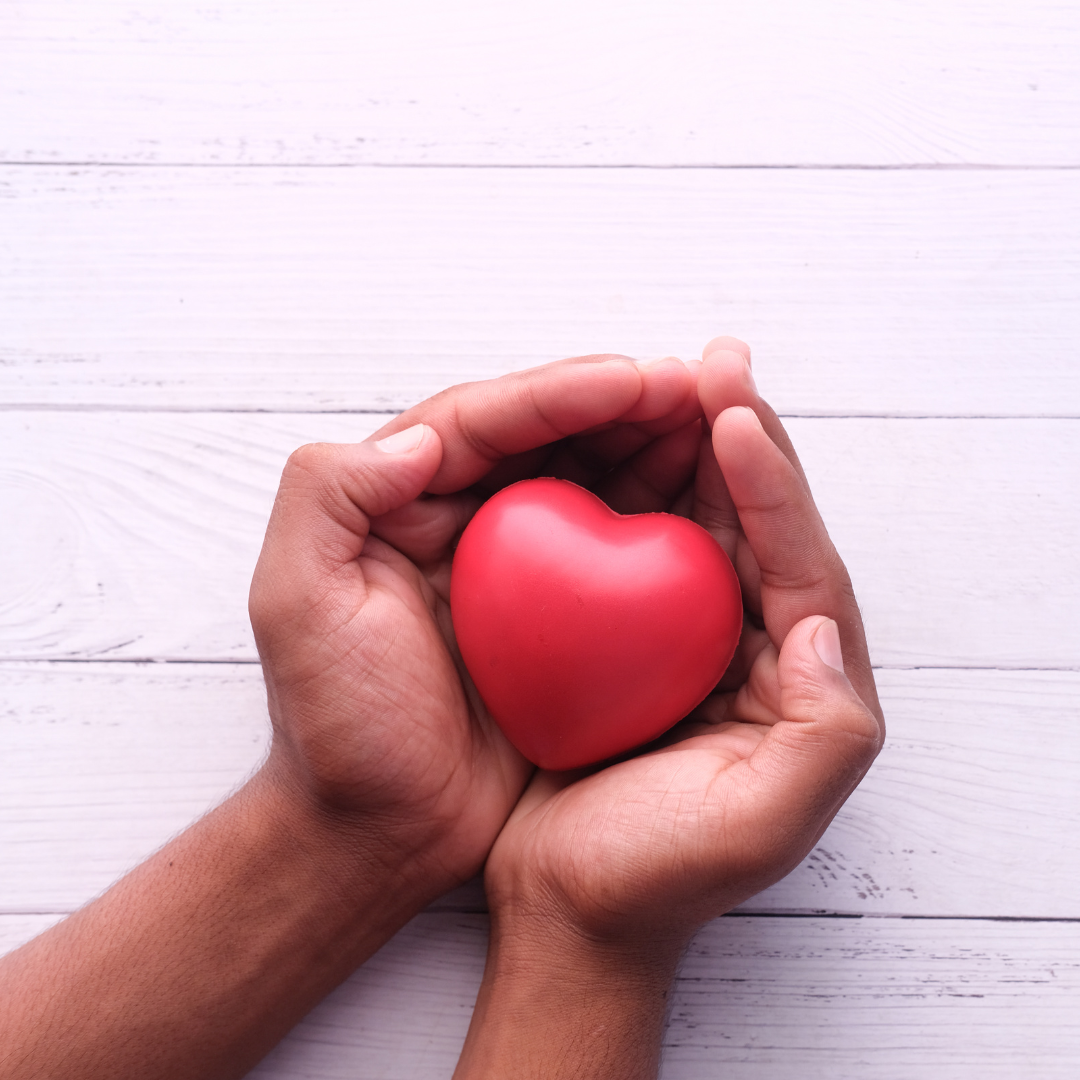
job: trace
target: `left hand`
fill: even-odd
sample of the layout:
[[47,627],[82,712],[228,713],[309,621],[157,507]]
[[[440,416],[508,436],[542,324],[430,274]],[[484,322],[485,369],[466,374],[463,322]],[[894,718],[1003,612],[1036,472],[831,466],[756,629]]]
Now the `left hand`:
[[857,606],[845,568],[826,533],[794,451],[778,419],[755,391],[744,344],[721,338],[707,352],[697,389],[713,434],[703,442],[690,513],[730,555],[743,585],[746,621],[737,655],[716,692],[652,749],[589,775],[538,773],[510,817],[488,860],[486,878],[496,937],[556,923],[582,939],[610,943],[641,943],[677,953],[697,925],[728,910],[785,875],[807,854],[875,757],[883,738],[883,724]]

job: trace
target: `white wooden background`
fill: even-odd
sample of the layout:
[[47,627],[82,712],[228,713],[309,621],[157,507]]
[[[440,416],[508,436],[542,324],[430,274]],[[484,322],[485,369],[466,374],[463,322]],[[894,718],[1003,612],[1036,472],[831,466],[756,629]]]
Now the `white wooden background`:
[[[594,349],[691,356],[720,331],[751,341],[759,384],[786,417],[863,605],[891,736],[879,763],[807,861],[785,881],[700,932],[682,970],[666,1042],[664,1080],[926,1080],[1075,1077],[1080,1069],[1080,363],[1080,8],[1071,0],[758,0],[516,0],[381,0],[3,0],[0,12],[0,948],[14,947],[88,899],[241,781],[264,753],[267,723],[244,598],[277,476],[288,451],[305,440],[363,438],[392,413],[449,384]],[[449,1076],[484,962],[483,896],[473,884],[421,915],[313,1014],[252,1075],[262,1080]]]

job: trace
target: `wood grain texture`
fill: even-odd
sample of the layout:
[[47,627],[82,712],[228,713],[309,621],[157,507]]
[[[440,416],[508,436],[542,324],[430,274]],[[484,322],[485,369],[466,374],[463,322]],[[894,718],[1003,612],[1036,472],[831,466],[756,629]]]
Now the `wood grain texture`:
[[[386,418],[377,416],[0,412],[0,512],[9,523],[0,535],[0,658],[254,660],[256,656],[246,613],[247,590],[281,468],[290,450],[307,441],[362,439]],[[1080,494],[1080,420],[794,419],[788,424],[838,548],[848,563],[866,618],[873,661],[878,665],[1037,668],[1075,668],[1080,654],[1080,555],[1071,533]]]
[[736,333],[753,344],[761,389],[782,413],[808,415],[1080,416],[1080,371],[1073,356],[1080,331],[1080,183],[1074,173],[917,173],[912,172],[262,169],[96,169],[0,168],[0,403],[7,405],[178,409],[377,410],[403,408],[449,385],[588,352],[694,356],[718,332]]
[[[682,967],[667,1038],[664,1080],[1073,1080],[1079,1063],[1080,923],[815,917],[813,912],[1080,919],[1080,670],[1080,558],[1077,554],[1080,286],[1080,8],[1063,0],[901,0],[709,5],[692,0],[378,3],[373,0],[222,0],[186,7],[161,0],[12,0],[0,6],[0,698],[0,953],[16,946],[89,898],[243,781],[266,752],[266,706],[245,612],[247,586],[283,457],[302,441],[362,439],[386,417],[295,414],[398,410],[448,385],[587,351],[693,356],[713,334],[734,331],[753,343],[758,384],[783,413],[808,417],[967,417],[929,420],[802,419],[790,425],[865,611],[891,736],[879,762],[802,867],[761,897],[700,933]],[[418,918],[318,1009],[252,1074],[260,1080],[449,1076],[469,1019],[487,940],[482,889],[473,881]]]
[[[835,920],[728,917],[704,927],[689,951],[674,992],[661,1075],[664,1080],[697,1080],[719,1076],[741,1080],[907,1080],[915,1075],[954,1080],[1073,1077],[1080,1047],[1074,1016],[1080,984],[1080,931],[1075,925],[869,919]],[[481,916],[422,915],[311,1015],[251,1075],[254,1080],[302,1076],[314,1080],[447,1076],[453,1070],[482,971],[486,924]]]
[[[941,920],[762,918],[730,916],[705,926],[690,947],[676,984],[666,1036],[662,1080],[906,1080],[1071,1079],[1080,1056],[1075,1006],[1080,989],[1080,928],[1075,924]],[[321,1004],[249,1075],[254,1080],[380,1080],[403,1077],[426,1080],[450,1076],[464,1038],[483,967],[488,922],[482,914],[426,913],[416,918],[361,969]],[[46,927],[52,917],[0,916],[0,951],[7,951]]]
[[191,9],[160,0],[52,0],[48,3],[7,2],[0,11],[0,35],[12,44],[1,69],[0,155],[6,161],[302,163],[641,164],[1080,164],[1080,15],[1063,0],[951,0],[822,1],[768,0],[752,5],[714,5],[682,0],[640,2],[528,0],[512,5],[470,0],[452,5],[312,0],[301,18],[285,0],[225,0]]
[[[1080,918],[1080,801],[1075,780],[1080,764],[1080,672],[882,671],[878,679],[891,734],[880,760],[805,862],[785,880],[747,903],[744,910],[884,914]],[[254,665],[9,663],[0,668],[0,911],[16,913],[68,911],[86,901],[240,783],[260,761],[267,745],[267,723],[260,670]],[[442,899],[438,907],[483,911],[483,891],[476,882]]]
[[[1080,987],[1080,933],[1076,925],[874,919],[836,920],[728,917],[704,927],[689,951],[674,992],[661,1075],[664,1080],[696,1080],[720,1076],[742,1080],[904,1080],[917,1076],[962,1080],[1073,1077],[1080,1050],[1074,1007]],[[362,1080],[379,1077],[444,1077],[450,1074],[463,1040],[482,969],[486,927],[483,916],[428,914],[419,917],[317,1009],[250,1075],[255,1080],[303,1076],[309,1080]]]
[[0,785],[0,912],[66,912],[90,899],[237,787],[261,761],[270,738],[261,670],[255,665],[0,665],[0,735],[3,781]]
[[21,946],[59,921],[64,916],[54,913],[20,914],[0,913],[0,956]]
[[2,538],[7,567],[0,604],[0,639],[7,656],[30,653],[42,656],[254,660],[256,655],[246,612],[248,588],[282,466],[291,450],[315,437],[339,441],[366,438],[386,417],[189,416],[9,413],[4,449],[11,455],[0,468],[5,517],[10,524]]
[[1073,1077],[1080,1054],[1075,1012],[1080,986],[1080,928],[1075,924],[1030,924],[879,919],[843,920],[729,918],[714,921],[698,935],[685,961],[675,990],[662,1073],[663,1080],[692,1080],[721,1076],[728,1080],[907,1080],[913,1077],[958,1080]]

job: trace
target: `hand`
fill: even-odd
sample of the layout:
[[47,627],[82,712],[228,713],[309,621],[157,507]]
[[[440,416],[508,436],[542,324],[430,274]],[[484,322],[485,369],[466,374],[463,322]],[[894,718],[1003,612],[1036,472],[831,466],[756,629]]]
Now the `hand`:
[[673,359],[642,367],[597,356],[447,392],[396,419],[372,440],[359,445],[306,447],[287,466],[252,587],[251,606],[275,730],[269,761],[247,784],[84,908],[0,962],[0,1072],[6,1080],[52,1076],[87,1080],[136,1075],[147,1080],[226,1080],[241,1076],[310,1008],[387,940],[424,902],[477,869],[531,771],[493,727],[460,673],[450,639],[446,596],[452,542],[487,490],[540,470],[587,481],[602,475],[642,505],[669,494],[647,486],[649,476],[686,484],[694,469],[700,412],[691,371]]
[[712,435],[703,439],[693,492],[672,502],[709,531],[733,560],[743,586],[746,624],[736,656],[717,690],[688,718],[647,751],[597,771],[572,774],[537,773],[503,829],[487,862],[486,883],[492,914],[492,939],[487,970],[458,1076],[510,1070],[521,1076],[646,1077],[655,1073],[667,986],[680,953],[694,929],[784,876],[806,855],[870,765],[882,743],[883,724],[852,586],[814,505],[800,465],[780,422],[754,389],[745,344],[720,338],[707,347],[697,389]]
[[[251,591],[251,615],[265,675],[275,735],[267,772],[341,823],[362,822],[361,849],[379,861],[393,863],[427,900],[477,871],[532,771],[492,723],[462,669],[453,641],[447,598],[453,542],[484,497],[509,482],[540,473],[601,485],[644,511],[676,494],[662,485],[686,486],[694,471],[700,412],[692,372],[673,358],[640,367],[624,358],[587,357],[487,382],[456,387],[406,412],[361,445],[312,445],[295,452],[285,470]],[[655,473],[662,490],[649,486]]]

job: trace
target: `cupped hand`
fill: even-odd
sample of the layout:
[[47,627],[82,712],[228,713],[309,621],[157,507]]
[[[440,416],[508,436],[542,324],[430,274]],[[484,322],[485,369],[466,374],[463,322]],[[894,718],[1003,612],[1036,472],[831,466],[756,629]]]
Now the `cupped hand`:
[[293,454],[285,468],[251,589],[250,612],[264,671],[274,735],[267,773],[334,820],[363,822],[361,844],[436,895],[477,871],[532,771],[492,723],[465,675],[454,646],[448,604],[452,544],[485,496],[509,482],[542,473],[591,484],[601,477],[621,485],[629,502],[644,511],[689,481],[694,469],[701,413],[692,370],[672,358],[641,366],[621,357],[585,357],[486,382],[455,387],[404,413],[362,444],[305,446]]
[[633,757],[586,774],[537,773],[499,836],[487,863],[486,882],[497,933],[540,935],[556,924],[592,940],[682,944],[696,927],[778,880],[806,855],[874,759],[883,739],[883,725],[860,618],[848,575],[823,526],[796,455],[776,415],[756,394],[745,344],[719,338],[707,346],[697,389],[712,434],[703,436],[694,485],[661,508],[687,513],[710,532],[731,558],[744,588],[745,624],[737,655],[715,693],[656,745]]

